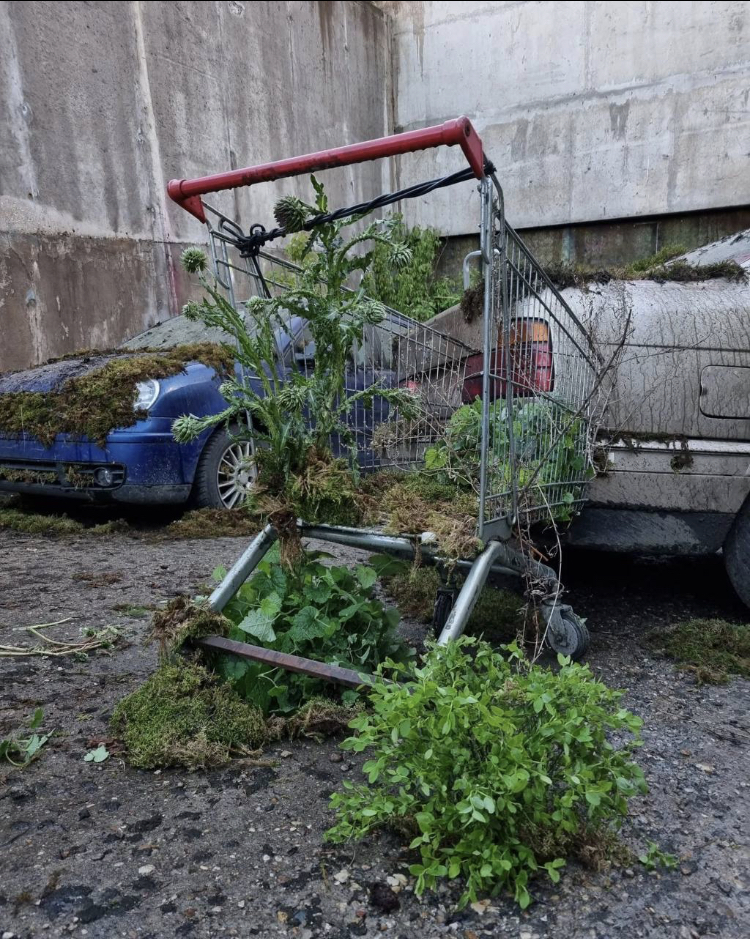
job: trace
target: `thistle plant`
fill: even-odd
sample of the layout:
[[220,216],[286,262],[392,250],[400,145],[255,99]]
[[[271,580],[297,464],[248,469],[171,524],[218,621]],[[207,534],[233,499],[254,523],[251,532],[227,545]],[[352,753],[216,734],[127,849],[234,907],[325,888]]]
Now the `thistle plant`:
[[[334,463],[330,441],[335,435],[349,451],[348,474],[353,497],[357,476],[355,437],[346,419],[357,403],[370,404],[375,396],[385,400],[403,416],[416,416],[416,398],[410,393],[378,382],[345,394],[345,377],[352,348],[363,342],[367,328],[378,325],[387,315],[384,305],[367,297],[362,289],[346,289],[353,276],[364,275],[372,262],[374,245],[393,250],[394,265],[408,262],[408,249],[392,238],[390,222],[376,221],[347,236],[345,231],[364,217],[360,215],[336,221],[327,221],[314,225],[300,253],[304,262],[292,285],[279,297],[251,297],[243,313],[235,310],[205,273],[205,255],[191,248],[182,255],[185,269],[198,275],[207,295],[202,302],[186,304],[184,315],[225,331],[235,340],[242,375],[222,383],[220,390],[228,405],[220,413],[201,417],[187,415],[176,420],[172,431],[179,442],[189,441],[208,428],[222,423],[239,428],[238,434],[255,438],[258,469],[258,490],[275,503],[271,519],[283,540],[285,533],[292,539],[296,516],[305,517],[305,481],[314,476],[306,471],[310,464]],[[301,231],[309,220],[328,212],[328,202],[323,186],[312,177],[316,198],[312,205],[294,197],[284,197],[275,207],[276,220],[290,232]],[[314,354],[314,369],[301,368],[293,357],[287,367],[279,360],[277,338],[296,317],[306,322]],[[325,512],[325,501],[317,492],[315,502],[317,512]],[[336,503],[341,503],[340,473],[333,474],[337,482]],[[252,427],[247,427],[244,415],[250,414]]]

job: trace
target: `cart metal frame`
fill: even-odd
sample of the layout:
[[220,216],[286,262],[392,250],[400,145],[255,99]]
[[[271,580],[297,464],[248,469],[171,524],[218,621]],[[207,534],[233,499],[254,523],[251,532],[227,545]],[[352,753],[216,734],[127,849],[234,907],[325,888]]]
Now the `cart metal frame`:
[[[268,296],[268,280],[259,266],[260,257],[283,267],[294,267],[261,251],[265,244],[287,233],[253,224],[247,235],[239,225],[201,199],[207,194],[437,147],[460,147],[469,167],[444,177],[331,213],[325,219],[344,218],[473,179],[478,181],[480,200],[480,248],[466,257],[463,270],[467,287],[471,262],[478,260],[484,282],[481,359],[481,370],[474,377],[481,385],[481,437],[477,534],[485,546],[475,560],[458,562],[468,573],[438,636],[442,645],[461,635],[489,574],[514,581],[532,578],[551,647],[575,658],[584,653],[589,638],[584,625],[568,606],[559,602],[561,587],[553,569],[524,555],[512,542],[513,530],[559,512],[575,512],[583,504],[588,465],[590,415],[599,361],[588,334],[515,231],[506,222],[502,188],[469,119],[462,117],[441,125],[202,178],[173,180],[167,185],[170,198],[208,227],[215,274],[236,309],[235,272],[247,273]],[[394,343],[410,350],[422,372],[440,376],[434,382],[448,409],[460,406],[454,391],[464,383],[470,348],[394,311],[387,312]],[[419,557],[423,563],[440,564],[443,559],[417,536],[391,536],[376,530],[300,523],[302,536],[407,558]],[[269,525],[251,543],[208,599],[211,609],[221,611],[260,562],[276,538]],[[419,462],[429,436],[424,434],[406,453],[402,439],[395,465]],[[307,661],[280,665],[341,682],[324,664]],[[266,661],[268,650],[242,643],[232,643],[232,653]],[[245,268],[233,264],[227,246],[238,249]],[[207,648],[217,648],[214,637],[204,641]],[[322,219],[312,219],[305,227],[311,228]]]

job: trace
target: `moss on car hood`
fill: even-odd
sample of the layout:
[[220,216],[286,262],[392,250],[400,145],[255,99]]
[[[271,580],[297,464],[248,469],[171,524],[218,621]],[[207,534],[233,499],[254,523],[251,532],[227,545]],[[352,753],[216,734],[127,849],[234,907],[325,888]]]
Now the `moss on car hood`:
[[118,353],[103,358],[101,365],[64,381],[59,388],[48,392],[28,391],[11,392],[0,395],[0,432],[11,434],[25,433],[37,438],[46,446],[50,446],[58,434],[67,434],[90,439],[101,446],[105,445],[107,435],[116,428],[132,426],[136,421],[146,417],[146,412],[134,410],[137,384],[148,379],[164,378],[183,372],[189,362],[199,362],[214,369],[219,374],[228,374],[233,367],[234,355],[229,347],[211,343],[195,343],[166,350]]

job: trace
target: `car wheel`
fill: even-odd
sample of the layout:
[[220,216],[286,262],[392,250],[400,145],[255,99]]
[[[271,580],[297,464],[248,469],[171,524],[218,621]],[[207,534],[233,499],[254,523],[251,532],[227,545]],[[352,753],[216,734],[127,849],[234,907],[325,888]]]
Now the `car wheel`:
[[750,496],[741,507],[734,520],[723,546],[724,565],[730,581],[735,591],[744,604],[750,608]]
[[257,472],[253,458],[253,446],[251,441],[246,439],[238,439],[236,427],[233,432],[225,428],[221,428],[210,438],[201,455],[196,473],[194,485],[194,501],[197,506],[224,509],[236,508],[244,502],[256,477]]

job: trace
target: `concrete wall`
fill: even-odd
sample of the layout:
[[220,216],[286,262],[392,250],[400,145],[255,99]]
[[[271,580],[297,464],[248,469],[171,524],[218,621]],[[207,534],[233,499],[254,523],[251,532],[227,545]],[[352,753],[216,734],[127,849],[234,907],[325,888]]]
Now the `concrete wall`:
[[[0,370],[20,368],[78,348],[111,346],[179,310],[190,288],[176,261],[185,245],[206,240],[203,227],[165,197],[169,178],[206,174],[385,134],[387,127],[388,75],[386,22],[382,13],[369,3],[253,2],[36,2],[0,2]],[[255,221],[273,225],[271,206],[282,190],[309,195],[305,179],[281,187],[269,185],[212,200],[246,226]],[[357,201],[382,191],[382,164],[325,173],[334,201]]]
[[[397,127],[408,130],[464,114],[473,120],[505,188],[508,219],[518,228],[537,228],[750,205],[750,173],[747,166],[750,132],[750,4],[743,2],[687,2],[680,0],[529,2],[478,2],[387,2],[379,5],[394,16],[394,108]],[[468,184],[408,207],[409,220],[437,226],[445,235],[464,235],[477,231],[477,203]],[[460,164],[459,154],[448,150],[438,158],[429,153],[400,164],[401,183],[446,172]]]

